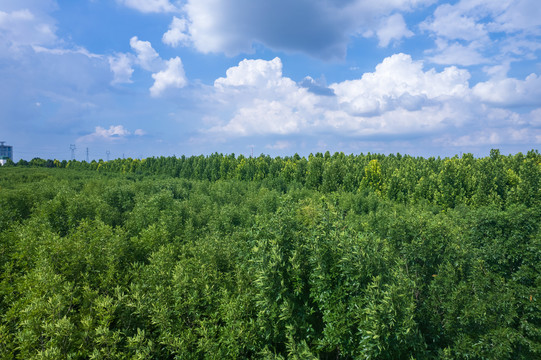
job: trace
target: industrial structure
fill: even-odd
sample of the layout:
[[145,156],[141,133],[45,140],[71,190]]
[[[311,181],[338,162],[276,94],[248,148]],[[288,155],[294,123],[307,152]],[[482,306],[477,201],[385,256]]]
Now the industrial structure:
[[6,142],[0,141],[0,165],[3,165],[9,160],[13,161],[13,148],[12,146],[4,145],[5,143]]

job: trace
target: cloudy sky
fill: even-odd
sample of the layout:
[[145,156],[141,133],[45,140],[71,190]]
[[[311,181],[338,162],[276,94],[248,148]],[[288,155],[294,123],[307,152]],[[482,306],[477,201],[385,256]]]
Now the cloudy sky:
[[342,151],[346,153],[399,153],[420,156],[449,156],[469,152],[485,157],[493,147],[506,154],[538,149],[541,142],[541,8],[537,0],[476,0],[454,1],[416,0],[7,0],[0,0],[0,140],[14,146],[15,160],[36,157],[70,159],[70,145],[76,145],[75,158],[82,160],[102,158],[162,156],[221,153],[287,155]]

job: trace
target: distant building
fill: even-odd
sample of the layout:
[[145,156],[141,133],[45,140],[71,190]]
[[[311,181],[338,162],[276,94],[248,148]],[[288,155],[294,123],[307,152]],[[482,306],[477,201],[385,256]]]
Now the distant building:
[[4,165],[7,161],[8,159],[12,161],[13,161],[13,148],[12,146],[4,145],[6,143],[0,141],[0,165]]

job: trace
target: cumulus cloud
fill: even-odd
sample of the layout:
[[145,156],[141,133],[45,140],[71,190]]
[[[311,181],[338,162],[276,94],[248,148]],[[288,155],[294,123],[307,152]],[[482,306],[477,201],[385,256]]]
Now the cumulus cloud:
[[216,79],[214,83],[215,95],[223,103],[235,104],[241,107],[247,106],[250,107],[257,103],[257,107],[265,107],[269,106],[274,107],[274,114],[277,110],[277,104],[271,105],[268,102],[274,102],[287,103],[289,107],[300,107],[307,106],[306,101],[311,101],[316,98],[310,94],[305,88],[300,87],[291,79],[282,75],[282,61],[277,57],[269,61],[260,59],[250,60],[246,59],[240,62],[238,66],[232,67],[226,71],[226,77]]
[[189,43],[190,37],[185,33],[188,29],[188,25],[185,19],[178,18],[175,16],[172,21],[167,32],[163,34],[162,41],[166,44],[175,47],[179,46],[181,44],[185,45]]
[[279,134],[283,135],[300,131],[304,123],[308,121],[306,117],[316,98],[314,94],[309,93],[307,89],[299,86],[291,79],[282,76],[282,62],[278,57],[271,60],[243,60],[238,65],[227,70],[225,78],[218,78],[214,84],[217,98],[223,103],[238,105],[228,124],[213,127],[212,132],[224,132],[236,135],[265,134]]
[[422,62],[412,60],[409,55],[397,54],[383,60],[373,73],[366,73],[360,79],[331,84],[328,88],[332,94],[318,94],[282,75],[282,62],[277,58],[269,61],[261,60],[245,60],[227,71],[227,77],[215,80],[215,88],[219,94],[228,94],[230,102],[238,105],[227,122],[212,128],[212,132],[223,132],[240,136],[272,134],[324,133],[328,131],[350,135],[361,135],[423,131],[436,128],[445,122],[463,118],[455,108],[453,101],[466,98],[470,92],[468,81],[470,74],[465,70],[449,67],[438,73],[433,68],[424,72]]
[[541,106],[541,78],[535,74],[531,74],[524,80],[520,80],[512,78],[508,78],[488,81],[479,83],[474,86],[473,92],[481,101],[490,103],[501,106],[511,106],[530,105]]
[[375,72],[364,74],[361,79],[345,81],[330,86],[334,91],[338,98],[339,103],[353,113],[358,114],[377,114],[399,107],[408,109],[419,108],[430,103],[429,101],[441,97],[462,97],[466,95],[469,88],[468,81],[470,74],[465,70],[450,66],[439,73],[433,69],[423,72],[423,63],[419,61],[414,62],[408,54],[396,54],[385,59],[377,66]]
[[391,41],[395,40],[399,40],[405,37],[410,37],[414,35],[407,27],[403,17],[401,14],[394,14],[387,18],[382,22],[381,26],[376,33],[379,40],[379,47],[387,47]]
[[125,83],[131,83],[131,77],[134,71],[133,66],[136,65],[145,70],[150,72],[154,82],[150,90],[151,97],[157,97],[163,94],[167,89],[174,88],[182,88],[187,84],[187,80],[181,59],[177,57],[166,60],[162,59],[154,49],[149,41],[142,41],[135,36],[130,39],[130,46],[136,54],[128,53],[121,53],[108,57],[109,66],[114,75],[112,84]]
[[144,13],[151,13],[172,12],[179,10],[167,0],[116,0],[120,3],[126,6],[134,9]]
[[[515,111],[510,107],[522,104],[541,106],[540,77],[532,74],[524,80],[508,79],[496,79],[469,87],[470,72],[451,65],[439,71],[432,68],[425,68],[424,62],[413,60],[410,55],[399,53],[386,58],[371,72],[365,73],[361,78],[332,84],[326,87],[332,91],[331,95],[309,91],[309,85],[315,81],[309,77],[297,84],[282,74],[282,63],[279,58],[268,60],[244,60],[227,71],[225,77],[217,79],[214,84],[214,98],[222,106],[218,108],[216,116],[205,136],[212,134],[217,136],[244,137],[277,135],[282,136],[302,135],[307,136],[331,135],[368,141],[430,135],[435,136],[448,146],[473,146],[476,139],[489,145],[518,144],[522,141],[539,142],[534,135],[540,123],[540,114],[538,110],[525,115]],[[272,149],[278,149],[280,144],[276,142]],[[439,137],[443,132],[449,135]]]
[[246,59],[240,62],[238,66],[230,68],[226,71],[226,78],[218,78],[215,82],[215,87],[238,86],[249,86],[261,88],[266,88],[281,85],[284,81],[288,82],[287,78],[282,78],[282,63],[280,58],[277,57],[270,61],[260,60],[248,60]]
[[287,104],[277,101],[272,101],[261,99],[256,99],[251,107],[240,108],[236,114],[227,125],[223,126],[220,130],[227,133],[243,136],[256,134],[259,135],[274,134],[285,135],[297,133],[303,128],[306,121],[299,112]]
[[114,78],[111,84],[126,83],[132,83],[131,77],[134,71],[132,67],[132,59],[128,55],[120,53],[115,56],[108,57],[108,59],[111,71],[114,73]]
[[156,71],[162,67],[162,60],[157,52],[153,48],[149,41],[140,41],[136,35],[130,39],[130,45],[132,49],[136,52],[137,56],[138,65],[144,69],[148,71]]
[[[273,49],[305,53],[317,57],[326,59],[341,58],[345,56],[350,37],[374,28],[382,19],[394,13],[408,11],[433,2],[432,0],[383,0],[375,2],[370,0],[357,0],[339,1],[333,0],[301,1],[278,0],[271,2],[258,2],[243,0],[187,0],[183,10],[186,20],[185,27],[179,30],[184,40],[189,38],[191,44],[199,51],[204,53],[217,52],[233,55],[243,52],[251,52],[253,44],[260,43]],[[391,17],[386,27],[382,28],[381,35],[382,42],[398,39],[397,28],[401,26],[399,14]]]
[[130,132],[121,125],[111,125],[108,130],[100,126],[95,127],[95,131],[92,133],[81,137],[76,141],[79,143],[84,143],[100,141],[115,142],[123,139],[130,135]]
[[180,88],[185,86],[187,82],[185,74],[181,60],[178,56],[167,61],[166,62],[166,68],[158,73],[152,74],[152,77],[155,81],[153,85],[150,89],[150,92],[153,97],[156,97],[162,94],[166,89],[171,88]]

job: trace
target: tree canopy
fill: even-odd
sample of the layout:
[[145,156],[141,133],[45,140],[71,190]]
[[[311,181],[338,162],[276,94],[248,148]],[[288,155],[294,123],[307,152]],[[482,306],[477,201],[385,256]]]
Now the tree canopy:
[[489,157],[417,158],[408,156],[323,154],[280,158],[221,155],[82,162],[35,159],[0,167],[0,359],[204,359],[208,358],[321,359],[531,359],[541,357],[541,220],[540,201],[541,157],[537,151],[506,156],[493,149]]

